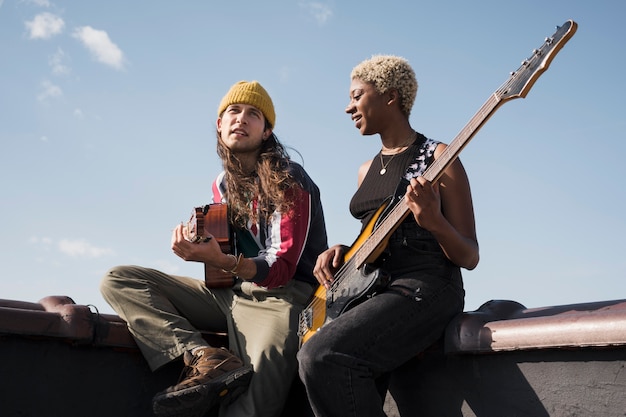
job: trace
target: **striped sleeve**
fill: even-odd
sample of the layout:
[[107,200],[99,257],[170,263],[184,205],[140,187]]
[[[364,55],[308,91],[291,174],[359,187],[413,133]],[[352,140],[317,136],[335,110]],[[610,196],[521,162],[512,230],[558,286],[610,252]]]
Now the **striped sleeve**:
[[213,203],[225,203],[226,201],[225,195],[226,191],[226,187],[224,179],[225,177],[225,171],[222,171],[215,179],[212,185]]
[[274,212],[268,227],[268,235],[265,249],[261,250],[258,256],[253,259],[257,267],[257,275],[251,280],[264,287],[274,288],[285,284],[295,276],[296,269],[305,248],[311,225],[311,195],[302,188],[298,187],[288,192],[295,196],[293,208],[287,213]]

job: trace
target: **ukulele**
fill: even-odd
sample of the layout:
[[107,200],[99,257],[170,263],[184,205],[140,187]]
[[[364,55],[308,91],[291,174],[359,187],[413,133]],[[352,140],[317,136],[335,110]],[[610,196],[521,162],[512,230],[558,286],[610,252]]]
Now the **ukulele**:
[[[391,235],[411,212],[402,196],[384,204],[380,207],[344,256],[344,264],[339,268],[329,289],[320,285],[314,294],[312,300],[299,316],[298,334],[301,346],[324,325],[367,298],[374,296],[389,279],[381,269],[375,268],[368,264],[377,259],[386,247]],[[539,76],[546,71],[557,53],[574,34],[578,25],[570,19],[544,42],[540,49],[534,50],[531,57],[524,60],[522,64],[500,88],[494,92],[476,114],[446,148],[444,152],[424,171],[423,178],[434,183],[443,173],[477,132],[502,104],[512,99],[525,97]]]
[[[228,220],[228,212],[227,205],[223,203],[215,203],[199,207],[195,207],[187,224],[187,240],[196,243],[206,242],[210,239],[206,236],[212,236],[218,243],[223,253],[227,254],[232,253],[233,248],[231,242],[231,232]],[[219,288],[232,287],[234,280],[233,275],[218,268],[215,268],[204,263],[205,277],[205,285],[209,288]]]

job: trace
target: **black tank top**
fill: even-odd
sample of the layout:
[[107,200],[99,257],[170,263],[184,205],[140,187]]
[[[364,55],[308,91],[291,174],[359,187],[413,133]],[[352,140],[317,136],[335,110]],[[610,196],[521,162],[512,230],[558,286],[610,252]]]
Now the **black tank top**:
[[[395,155],[382,155],[386,170],[384,175],[379,174],[382,168],[380,152],[375,155],[368,171],[360,186],[353,196],[350,202],[350,211],[353,216],[361,221],[363,226],[367,225],[374,213],[388,199],[393,196],[400,181],[405,174],[410,163],[419,153],[421,147],[424,152],[423,169],[431,163],[434,158],[432,154],[438,142],[428,139],[418,132],[416,141],[404,151]],[[424,147],[430,147],[427,151]]]

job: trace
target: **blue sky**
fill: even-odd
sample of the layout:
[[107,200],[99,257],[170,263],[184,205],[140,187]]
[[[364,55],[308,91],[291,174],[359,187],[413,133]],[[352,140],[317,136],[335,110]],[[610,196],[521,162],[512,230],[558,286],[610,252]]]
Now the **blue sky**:
[[100,278],[110,266],[133,263],[202,278],[202,265],[183,262],[169,250],[170,231],[196,207],[210,201],[210,182],[222,167],[215,155],[214,130],[217,104],[230,85],[240,80],[259,80],[273,96],[277,113],[276,134],[322,189],[330,243],[353,243],[361,225],[348,214],[348,202],[356,186],[357,167],[380,149],[379,137],[361,137],[344,111],[348,100],[349,72],[356,64],[376,53],[405,56],[414,67],[420,86],[410,121],[419,132],[444,142],[451,141],[495,90],[561,24],[572,18],[580,27],[525,98],[504,103],[460,155],[472,185],[482,262],[474,271],[464,272],[467,311],[493,299],[509,299],[534,307],[626,298],[624,239],[626,233],[624,104],[626,55],[624,26],[625,4],[611,0],[589,1],[572,0],[511,2],[507,1],[369,2],[351,0],[305,1],[171,2],[0,0],[0,188],[0,298],[35,302],[48,295],[66,295],[106,313],[112,312],[98,292]]

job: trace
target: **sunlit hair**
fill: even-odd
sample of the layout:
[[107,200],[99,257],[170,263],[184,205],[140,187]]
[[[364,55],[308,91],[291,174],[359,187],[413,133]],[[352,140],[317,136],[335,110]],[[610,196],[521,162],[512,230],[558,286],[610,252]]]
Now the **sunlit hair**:
[[[290,156],[273,132],[263,143],[256,164],[256,169],[252,172],[244,172],[240,161],[223,142],[218,131],[217,136],[217,152],[221,159],[225,170],[226,187],[229,210],[232,223],[239,227],[246,227],[248,221],[255,223],[260,220],[259,215],[266,220],[276,210],[286,214],[293,206],[294,202],[287,197],[290,193],[286,194],[287,190],[297,185],[289,170]],[[256,198],[258,202],[258,207],[253,207],[252,202]],[[266,129],[271,128],[266,120]]]
[[371,58],[363,61],[353,68],[351,75],[351,80],[356,78],[365,82],[373,84],[376,90],[380,94],[385,93],[393,89],[397,90],[400,96],[401,108],[407,117],[409,116],[415,100],[418,88],[418,83],[414,71],[406,59],[401,57],[390,55],[375,55]]

